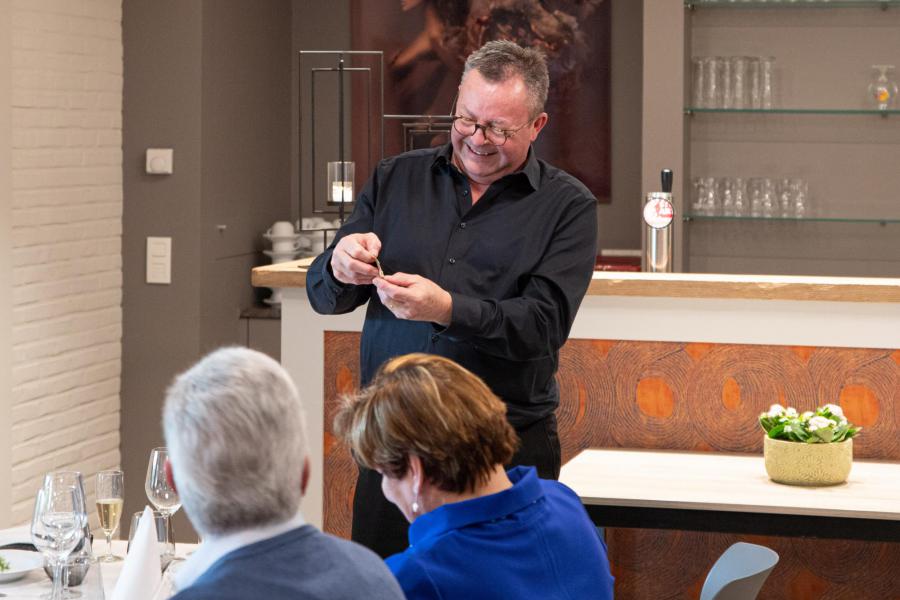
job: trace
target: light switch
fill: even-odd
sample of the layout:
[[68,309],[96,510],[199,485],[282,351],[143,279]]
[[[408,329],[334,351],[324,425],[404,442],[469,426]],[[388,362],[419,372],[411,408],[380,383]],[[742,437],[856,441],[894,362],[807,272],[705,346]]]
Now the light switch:
[[169,148],[150,148],[146,150],[146,173],[155,175],[168,174],[173,174],[173,149]]
[[171,237],[147,237],[146,252],[146,283],[151,284],[171,284]]

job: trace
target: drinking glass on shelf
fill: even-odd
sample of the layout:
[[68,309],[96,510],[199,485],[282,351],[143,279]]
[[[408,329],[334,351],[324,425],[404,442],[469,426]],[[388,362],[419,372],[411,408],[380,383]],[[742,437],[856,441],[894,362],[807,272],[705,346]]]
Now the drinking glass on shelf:
[[747,93],[749,101],[748,107],[754,109],[759,109],[762,105],[761,80],[760,71],[760,61],[758,57],[747,57]]
[[759,59],[760,95],[760,107],[764,109],[771,109],[774,105],[774,96],[776,92],[774,57],[762,57]]
[[788,178],[783,178],[778,181],[777,190],[777,204],[779,217],[786,218],[792,217],[794,212],[793,207],[793,203],[792,180]]
[[[159,511],[152,511],[153,519],[152,527],[154,531],[158,543],[161,562],[161,566],[164,571],[174,558],[175,552],[175,548],[174,539],[172,538],[169,523],[169,515]],[[143,511],[133,513],[129,531],[128,548],[129,551],[140,521]]]
[[755,177],[748,180],[748,193],[750,197],[750,212],[752,217],[772,217],[774,213],[774,199],[775,194],[774,185],[770,178]]
[[704,94],[705,90],[705,82],[704,57],[693,57],[691,63],[692,72],[691,105],[697,108],[705,108]]
[[50,600],[59,600],[63,599],[63,568],[69,555],[84,538],[84,531],[87,520],[83,507],[83,499],[73,487],[61,486],[42,487],[37,493],[31,527],[32,542],[50,564],[53,572]]
[[733,78],[732,69],[733,63],[731,57],[719,57],[718,61],[718,70],[720,86],[721,107],[727,109],[735,108],[734,104],[733,85]]
[[117,562],[123,558],[112,554],[111,542],[112,536],[119,527],[124,501],[124,473],[119,470],[99,471],[96,476],[96,504],[101,527],[106,537],[107,547],[107,553],[97,560],[104,562]]
[[705,86],[703,96],[704,106],[707,108],[716,108],[720,107],[720,92],[719,81],[720,77],[719,68],[719,63],[720,59],[717,57],[704,57],[703,61],[704,69],[704,84]]
[[809,197],[808,182],[804,179],[796,178],[790,180],[792,199],[793,216],[800,218],[809,216],[810,212],[810,201]]
[[166,475],[166,466],[169,461],[168,449],[164,447],[158,447],[151,450],[145,484],[145,491],[148,499],[158,511],[164,515],[166,519],[170,539],[174,540],[174,534],[171,516],[178,511],[181,505],[180,499],[175,489],[169,485]]
[[736,109],[742,109],[747,107],[748,99],[747,73],[748,67],[748,57],[742,56],[735,56],[730,58],[731,66],[731,87],[732,107]]
[[868,89],[869,95],[879,110],[885,110],[892,108],[898,94],[898,85],[890,74],[894,69],[895,65],[872,65],[873,69],[878,72],[878,76],[872,80]]
[[746,202],[746,187],[742,178],[736,177],[726,177],[721,179],[720,184],[721,205],[722,215],[727,217],[742,216],[745,214]]

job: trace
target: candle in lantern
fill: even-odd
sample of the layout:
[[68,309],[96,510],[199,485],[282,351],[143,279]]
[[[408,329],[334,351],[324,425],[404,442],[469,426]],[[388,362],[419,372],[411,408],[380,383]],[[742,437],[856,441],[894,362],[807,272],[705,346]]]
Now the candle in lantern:
[[334,203],[340,203],[344,202],[349,203],[353,202],[353,185],[352,181],[332,181],[331,201]]
[[337,162],[327,162],[327,202],[331,204],[338,204],[340,205],[354,202],[354,188],[355,164],[351,161]]

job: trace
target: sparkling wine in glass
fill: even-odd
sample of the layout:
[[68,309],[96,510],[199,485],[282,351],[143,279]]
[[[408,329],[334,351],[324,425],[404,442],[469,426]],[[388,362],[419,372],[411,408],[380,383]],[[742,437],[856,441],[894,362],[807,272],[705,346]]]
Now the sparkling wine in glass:
[[111,545],[112,536],[119,527],[124,503],[124,473],[119,470],[108,470],[97,473],[96,480],[96,504],[101,527],[106,537],[107,547],[107,553],[98,560],[102,562],[115,562],[123,559],[119,556],[113,555]]
[[176,490],[168,482],[166,476],[166,465],[169,461],[168,449],[164,447],[157,447],[152,450],[150,456],[145,484],[145,491],[148,499],[160,513],[165,514],[168,524],[170,537],[174,547],[174,533],[171,516],[180,508],[181,502]]

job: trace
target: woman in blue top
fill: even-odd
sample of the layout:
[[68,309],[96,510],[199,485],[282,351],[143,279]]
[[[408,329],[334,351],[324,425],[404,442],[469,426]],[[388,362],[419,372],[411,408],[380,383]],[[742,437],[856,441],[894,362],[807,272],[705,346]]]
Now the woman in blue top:
[[383,493],[410,521],[408,549],[386,560],[409,600],[428,599],[612,599],[614,589],[604,545],[574,491],[557,482],[539,479],[533,467],[503,468],[515,451],[517,437],[505,417],[505,406],[478,377],[446,358],[412,353],[385,363],[369,387],[346,399],[335,420],[336,434],[348,442],[355,458],[362,465],[383,474]]

